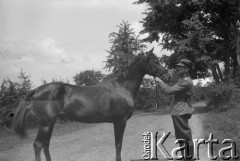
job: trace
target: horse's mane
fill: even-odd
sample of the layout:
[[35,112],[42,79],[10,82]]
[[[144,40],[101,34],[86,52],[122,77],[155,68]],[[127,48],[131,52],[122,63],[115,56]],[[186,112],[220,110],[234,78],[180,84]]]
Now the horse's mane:
[[144,58],[146,58],[144,54],[145,53],[141,53],[139,54],[132,59],[130,63],[127,64],[117,72],[117,76],[115,77],[119,80],[122,80],[126,78],[126,77],[130,71],[131,67],[137,64],[143,64],[141,63],[145,62],[146,59]]
[[112,79],[122,80],[126,78],[127,75],[130,71],[130,67],[135,65],[136,64],[143,63],[145,60],[145,56],[143,52],[141,53],[140,53],[131,60],[130,63],[127,64],[120,69],[114,73],[112,73],[106,76],[104,80],[105,81]]

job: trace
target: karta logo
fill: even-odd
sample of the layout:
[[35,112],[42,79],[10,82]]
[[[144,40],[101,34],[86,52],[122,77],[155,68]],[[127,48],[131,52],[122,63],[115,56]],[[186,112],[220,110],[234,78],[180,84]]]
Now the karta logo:
[[[164,131],[163,133],[159,140],[158,139],[158,132],[155,133],[155,135],[151,132],[145,132],[144,131],[143,136],[144,149],[142,157],[145,160],[158,160],[158,152],[166,159],[170,160],[177,159],[175,160],[188,159],[192,159],[199,160],[199,148],[200,144],[207,144],[207,147],[208,151],[207,151],[209,159],[214,160],[216,160],[218,157],[224,160],[234,159],[238,159],[239,157],[236,152],[236,143],[231,139],[225,139],[220,143],[224,145],[228,143],[228,146],[221,148],[218,152],[218,156],[213,155],[214,148],[213,144],[219,144],[219,140],[215,139],[213,139],[213,135],[214,134],[210,133],[208,140],[200,139],[194,139],[191,141],[193,144],[193,155],[192,157],[189,153],[189,141],[187,141],[183,139],[177,139],[174,143],[180,145],[179,147],[175,148],[169,153],[165,147],[164,144],[171,132],[165,133]],[[187,156],[183,155],[181,154],[186,154]]]

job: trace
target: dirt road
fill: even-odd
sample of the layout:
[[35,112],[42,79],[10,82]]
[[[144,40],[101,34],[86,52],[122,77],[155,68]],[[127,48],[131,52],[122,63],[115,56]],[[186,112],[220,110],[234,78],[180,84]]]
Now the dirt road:
[[[91,125],[90,127],[64,134],[60,135],[53,135],[51,141],[50,150],[52,157],[52,161],[113,161],[115,157],[114,137],[113,126],[112,124],[105,123],[103,124],[99,124]],[[156,132],[158,131],[160,136],[164,132],[171,132],[170,136],[169,136],[164,145],[170,152],[176,146],[174,143],[174,135],[172,121],[170,115],[159,115],[151,113],[144,113],[135,115],[128,121],[124,136],[123,146],[122,153],[122,161],[135,161],[142,160],[143,142],[142,143],[143,135],[142,137],[143,132],[147,131]],[[32,144],[33,140],[27,140],[29,141],[24,141],[19,145],[6,150],[0,151],[0,161],[34,161],[34,157],[33,148]],[[202,118],[202,114],[198,114],[191,117],[190,123],[193,133],[193,138],[198,139],[205,138],[202,134],[203,129],[201,123]],[[207,145],[200,145],[200,161],[207,161]],[[32,130],[29,139],[33,139],[36,132],[36,130]],[[158,156],[159,160],[164,160],[162,155],[159,151]],[[45,159],[42,154],[42,160],[46,160]]]

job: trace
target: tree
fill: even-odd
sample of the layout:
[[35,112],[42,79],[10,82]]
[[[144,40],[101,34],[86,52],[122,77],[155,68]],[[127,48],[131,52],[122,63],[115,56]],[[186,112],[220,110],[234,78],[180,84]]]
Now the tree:
[[19,81],[19,94],[23,96],[24,95],[28,92],[29,92],[32,87],[32,83],[30,79],[31,77],[30,75],[26,75],[26,73],[21,70],[18,77]]
[[[64,80],[61,76],[59,79],[55,78],[52,78],[52,82],[66,83],[69,84],[70,81],[68,79]],[[46,80],[42,80],[42,83],[45,84],[48,82]]]
[[30,79],[30,75],[26,75],[26,73],[21,70],[18,77],[19,79],[19,81],[13,81],[8,78],[3,80],[0,87],[0,122],[2,122],[5,124],[10,126],[11,120],[12,119],[11,116],[14,112],[14,111],[18,104],[20,99],[22,98],[31,90],[32,86],[32,82]]
[[4,108],[13,109],[17,106],[19,99],[22,98],[31,90],[32,86],[32,82],[30,79],[30,75],[26,75],[26,73],[21,70],[18,77],[19,79],[19,81],[14,82],[8,78],[3,80],[0,90],[0,108]]
[[[52,78],[51,82],[64,83],[70,84],[69,83],[71,82],[67,79],[65,80],[61,77],[57,78],[59,79],[56,78]],[[45,85],[49,83],[47,80],[43,79],[41,81],[43,86],[44,85]]]
[[75,75],[73,78],[76,85],[83,86],[90,86],[95,85],[101,81],[104,77],[105,75],[100,72],[102,71],[86,70],[84,72],[80,72],[80,73]]
[[147,47],[139,40],[139,36],[136,36],[135,33],[128,22],[124,21],[118,26],[119,30],[118,32],[113,32],[109,34],[109,41],[112,45],[109,51],[106,51],[110,54],[107,57],[106,66],[105,64],[105,69],[110,70],[108,71],[112,70],[113,74],[116,75],[124,70],[125,70],[126,65],[129,64],[135,55],[144,50]]
[[[240,15],[237,4],[239,0],[232,1],[224,0],[219,1],[209,0],[198,1],[194,0],[161,0],[157,1],[145,0],[138,0],[137,4],[145,3],[149,6],[148,10],[143,13],[147,16],[142,20],[144,28],[142,33],[149,33],[149,36],[144,41],[152,42],[153,41],[159,41],[160,34],[163,36],[161,45],[166,49],[174,51],[175,55],[169,58],[165,56],[163,60],[167,60],[169,64],[171,64],[174,69],[175,62],[181,58],[186,57],[194,62],[195,64],[194,77],[203,77],[208,69],[212,69],[213,71],[218,70],[218,62],[224,62],[225,70],[224,76],[227,81],[231,72],[230,68],[236,64],[236,55],[234,51],[236,51],[236,35],[237,24],[240,19]],[[216,77],[221,77],[222,73],[218,73]]]

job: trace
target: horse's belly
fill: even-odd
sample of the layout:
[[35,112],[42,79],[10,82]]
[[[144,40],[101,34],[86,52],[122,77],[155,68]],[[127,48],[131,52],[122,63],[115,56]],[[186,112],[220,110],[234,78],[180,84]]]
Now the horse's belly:
[[90,103],[85,104],[83,103],[77,103],[75,104],[71,104],[64,106],[63,111],[62,109],[62,114],[64,114],[64,116],[70,120],[76,121],[89,123],[106,122],[112,122],[113,116],[112,118],[111,112],[107,109],[103,109],[98,106],[95,105]]
[[76,113],[67,113],[63,112],[64,117],[65,117],[70,120],[75,121],[89,123],[94,123],[107,122],[111,122],[113,121],[113,117],[111,116],[107,116],[99,115],[96,113],[80,113],[82,114]]
[[110,96],[102,93],[102,96],[94,95],[92,97],[80,96],[71,97],[70,99],[66,99],[63,108],[62,112],[65,113],[66,117],[71,120],[83,122],[95,123],[102,122],[112,122],[117,119],[120,119],[124,117],[130,118],[132,114],[133,110],[133,100],[129,98],[127,100],[126,98],[119,95],[116,97]]

